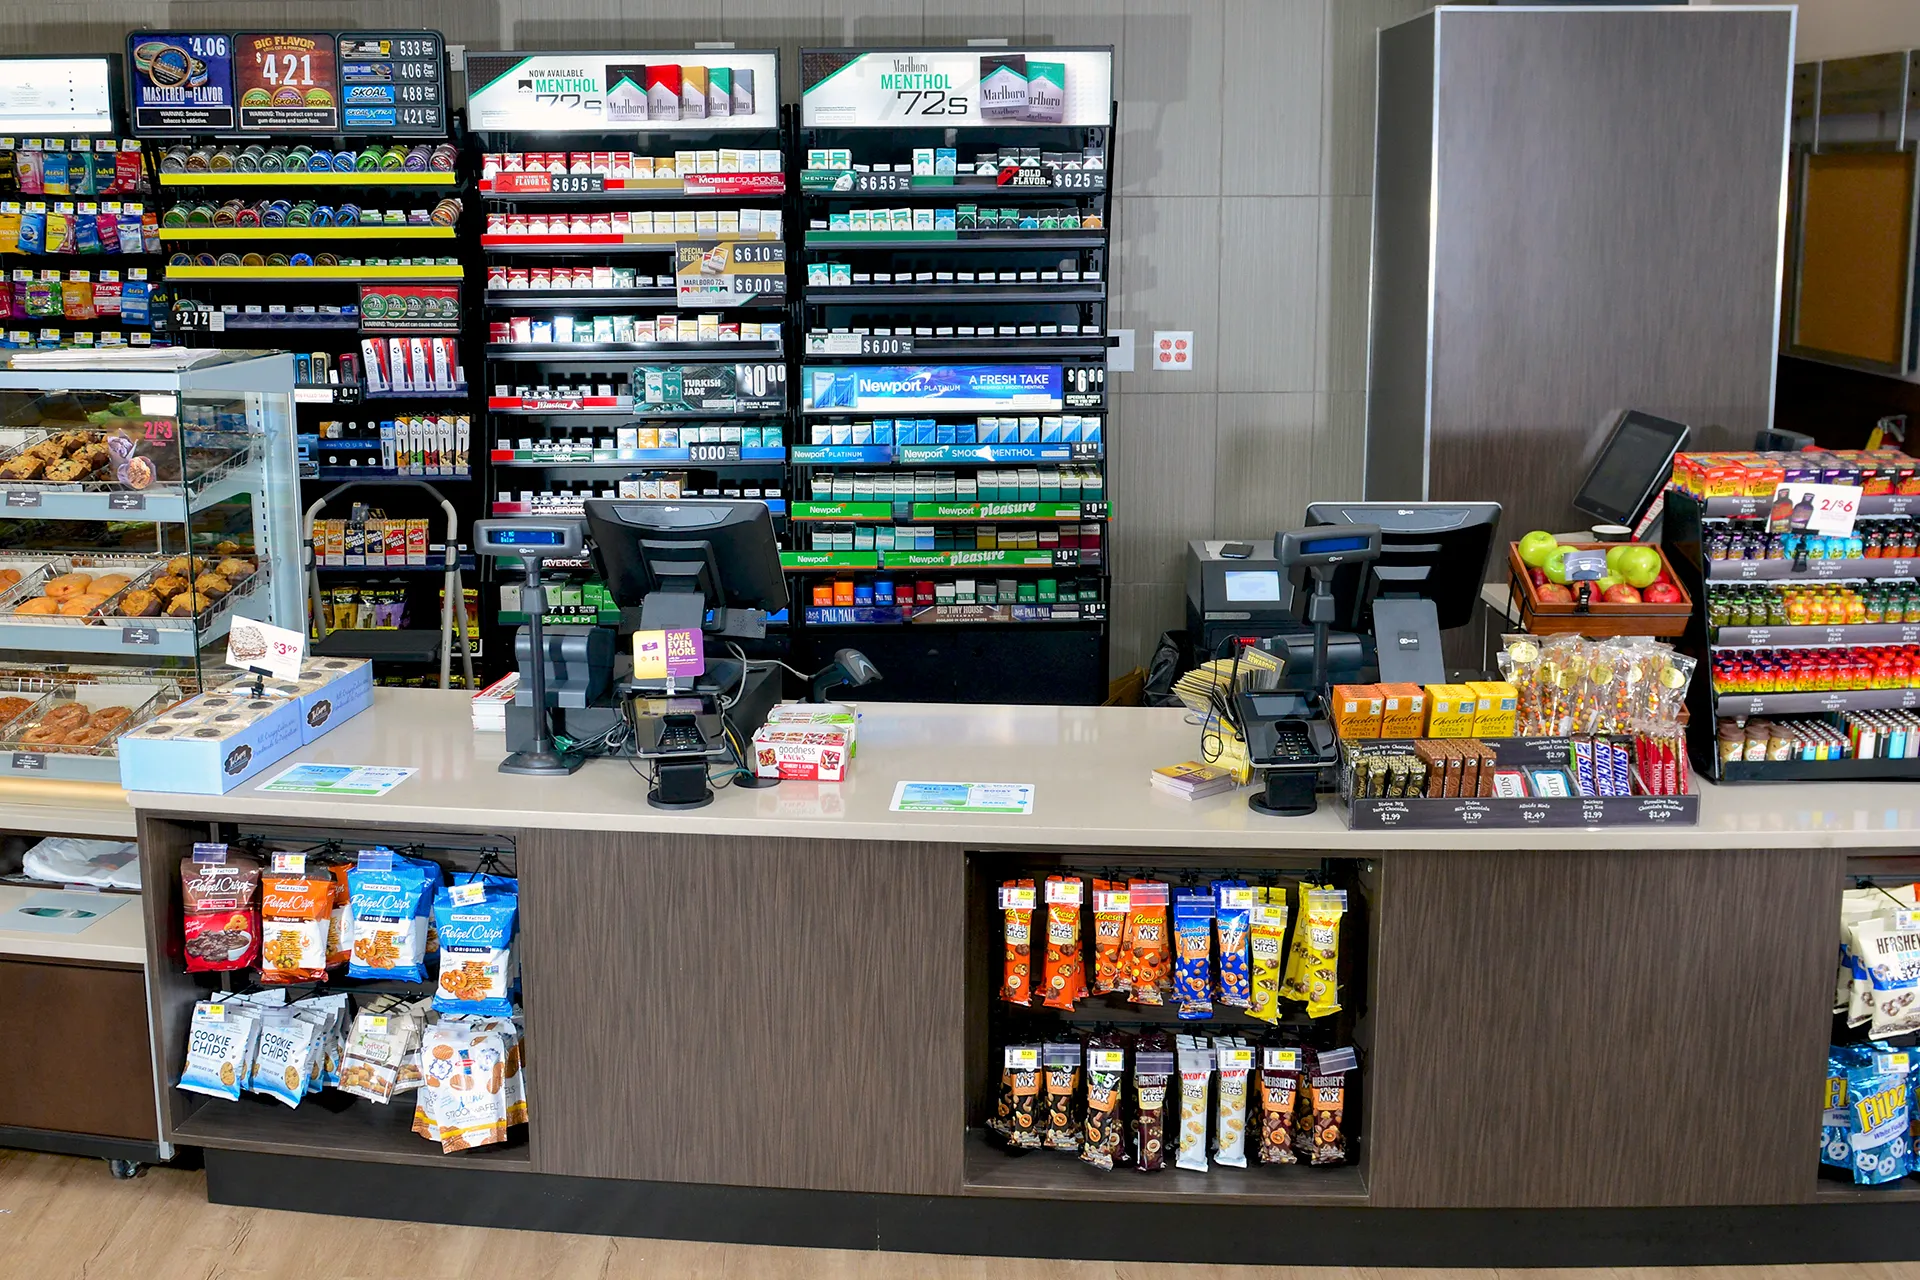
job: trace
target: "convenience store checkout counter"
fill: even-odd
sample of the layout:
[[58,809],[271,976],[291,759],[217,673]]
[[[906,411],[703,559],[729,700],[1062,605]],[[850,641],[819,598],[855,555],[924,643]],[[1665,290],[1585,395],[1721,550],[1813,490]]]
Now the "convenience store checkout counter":
[[[107,1158],[117,1176],[132,1176],[137,1166],[172,1156],[159,1134],[158,1101],[147,1034],[145,919],[139,897],[109,893],[81,893],[0,884],[0,1024],[6,1028],[7,1049],[0,1070],[0,1145]],[[60,835],[127,841],[135,837],[135,815],[120,788],[91,783],[0,781],[0,836],[27,845],[45,836]],[[17,915],[24,906],[39,911],[51,907],[102,912],[96,921],[35,928]]]
[[[531,1122],[509,1145],[449,1156],[406,1131],[409,1107],[216,1105],[164,1088],[163,1136],[206,1149],[210,1196],[223,1202],[430,1221],[842,1247],[1231,1262],[1459,1266],[1859,1260],[1910,1255],[1920,1190],[1863,1191],[1816,1177],[1840,890],[1851,871],[1920,868],[1920,789],[1868,784],[1705,789],[1700,826],[1680,829],[1348,833],[1335,804],[1301,820],[1260,817],[1238,793],[1187,803],[1148,786],[1150,769],[1194,755],[1197,732],[1177,710],[869,705],[847,782],[722,791],[708,809],[667,815],[644,804],[644,784],[623,761],[592,761],[570,779],[501,776],[502,737],[474,734],[464,694],[379,689],[374,707],[292,759],[419,770],[380,800],[259,794],[255,780],[222,797],[133,792],[141,830],[156,1071],[177,1079],[194,989],[180,969],[176,866],[194,841],[244,832],[368,843],[483,836],[517,849]],[[977,1136],[995,1072],[986,1028],[1000,960],[991,889],[1015,857],[1024,865],[1297,868],[1339,862],[1358,892],[1343,981],[1363,1062],[1353,1165],[1101,1174],[1067,1157],[1011,1157]],[[1034,783],[1031,816],[893,814],[888,804],[899,779]]]

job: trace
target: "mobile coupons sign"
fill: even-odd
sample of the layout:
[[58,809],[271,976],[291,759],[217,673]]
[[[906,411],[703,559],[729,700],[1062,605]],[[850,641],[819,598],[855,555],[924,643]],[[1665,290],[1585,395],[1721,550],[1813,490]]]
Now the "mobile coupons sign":
[[774,130],[779,126],[779,83],[777,51],[712,50],[696,51],[468,53],[468,122],[475,131],[596,132],[657,128],[725,130]]
[[1108,48],[1014,50],[974,49],[877,50],[813,49],[802,50],[802,125],[823,128],[897,127],[903,125],[1104,126],[1110,123],[1112,100],[1112,50]]
[[937,366],[808,367],[803,370],[804,408],[813,413],[876,412],[975,412],[1060,410],[1063,406],[1063,372],[1060,366],[1016,365],[949,365]]
[[128,38],[128,75],[133,131],[149,137],[201,133],[284,135],[345,133],[443,137],[448,129],[444,39],[438,31],[134,32]]

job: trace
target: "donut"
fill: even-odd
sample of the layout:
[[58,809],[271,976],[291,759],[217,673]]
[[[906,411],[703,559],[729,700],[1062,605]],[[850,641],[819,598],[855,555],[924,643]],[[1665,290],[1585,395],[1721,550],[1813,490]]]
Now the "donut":
[[22,576],[20,570],[8,568],[0,568],[0,592],[17,585]]
[[55,600],[61,600],[86,592],[93,580],[90,574],[75,572],[53,577],[44,587],[44,595]]
[[89,590],[92,595],[111,596],[127,586],[132,580],[129,575],[117,573],[109,573],[95,577]]
[[33,705],[34,699],[15,696],[0,697],[0,726],[17,718]]
[[58,610],[59,616],[82,617],[88,615],[105,603],[105,597],[91,594],[84,594],[71,597],[61,602]]
[[115,705],[96,710],[90,717],[88,723],[90,727],[110,732],[125,723],[132,715],[131,708],[121,705]]
[[62,740],[63,745],[77,747],[85,747],[97,745],[107,737],[110,730],[90,726],[68,731]]
[[57,727],[62,730],[71,730],[87,723],[91,715],[91,709],[81,704],[69,701],[56,707],[43,716],[42,725]]
[[52,615],[58,612],[60,601],[45,595],[24,601],[14,609],[14,614],[22,616],[39,616]]
[[30,744],[53,744],[63,740],[67,729],[46,724],[41,724],[27,730],[22,736],[22,742]]

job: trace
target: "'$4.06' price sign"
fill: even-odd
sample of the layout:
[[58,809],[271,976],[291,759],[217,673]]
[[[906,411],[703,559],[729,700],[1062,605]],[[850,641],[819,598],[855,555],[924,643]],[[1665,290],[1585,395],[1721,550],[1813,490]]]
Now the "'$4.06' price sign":
[[245,618],[236,618],[232,623],[225,660],[228,665],[290,682],[299,678],[306,641],[304,633]]

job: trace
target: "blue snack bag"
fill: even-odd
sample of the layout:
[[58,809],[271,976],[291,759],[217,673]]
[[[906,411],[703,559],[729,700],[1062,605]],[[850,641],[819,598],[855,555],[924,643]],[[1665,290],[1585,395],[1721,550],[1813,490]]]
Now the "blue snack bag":
[[1250,970],[1250,930],[1254,893],[1243,880],[1220,880],[1212,883],[1216,907],[1215,922],[1217,937],[1218,965],[1217,996],[1222,1004],[1243,1009],[1249,1007],[1251,995]]
[[440,881],[439,865],[381,851],[368,850],[348,875],[351,958],[348,965],[349,978],[391,978],[413,982],[425,982],[429,907]]
[[439,889],[432,908],[439,953],[439,978],[433,997],[433,1008],[440,1013],[510,1017],[518,980],[518,965],[514,947],[517,931],[517,880],[497,875],[457,875],[455,884]]
[[1903,1052],[1876,1052],[1870,1065],[1849,1068],[1846,1079],[1849,1104],[1849,1142],[1854,1181],[1860,1185],[1877,1185],[1904,1177],[1908,1169],[1908,1055]]
[[1829,1052],[1821,1144],[1821,1164],[1842,1169],[1851,1169],[1851,1150],[1848,1135],[1851,1127],[1847,1073],[1851,1067],[1861,1065],[1866,1059],[1862,1046],[1831,1046]]
[[19,253],[38,254],[45,252],[47,213],[44,207],[35,208],[30,206],[21,215],[17,240]]
[[1214,1015],[1210,996],[1213,923],[1213,901],[1210,895],[1197,890],[1181,889],[1175,895],[1173,930],[1173,993],[1178,1003],[1178,1018],[1185,1020],[1209,1019]]

